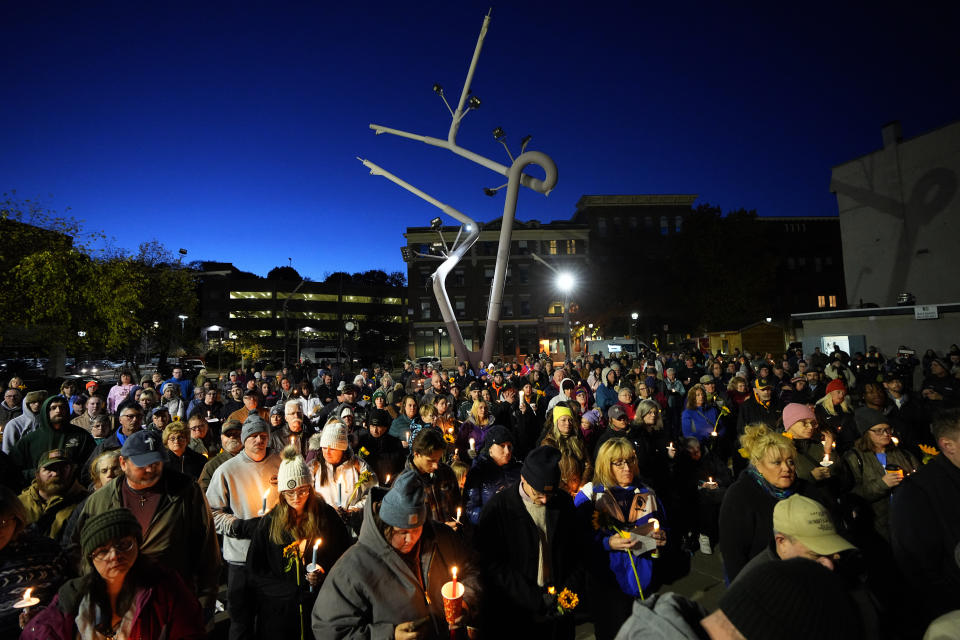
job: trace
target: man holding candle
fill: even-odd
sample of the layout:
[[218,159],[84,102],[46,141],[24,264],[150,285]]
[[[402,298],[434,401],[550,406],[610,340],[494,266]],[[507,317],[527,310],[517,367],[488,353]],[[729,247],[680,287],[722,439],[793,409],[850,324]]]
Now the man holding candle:
[[343,638],[394,638],[400,640],[449,637],[450,630],[445,619],[441,589],[451,578],[454,565],[458,568],[457,581],[465,586],[465,611],[476,613],[479,590],[477,571],[456,534],[429,518],[423,484],[414,470],[408,469],[398,476],[390,490],[374,488],[366,505],[359,539],[328,572],[313,609],[312,627],[315,638],[327,640]]
[[223,556],[228,565],[227,606],[231,619],[229,638],[233,640],[252,638],[254,631],[254,609],[249,582],[249,573],[245,566],[250,539],[256,528],[258,519],[264,515],[262,499],[266,491],[266,511],[277,503],[276,484],[281,455],[268,448],[268,425],[257,413],[251,413],[244,421],[241,433],[243,450],[218,468],[213,475],[206,493],[217,531],[223,535]]
[[441,461],[446,449],[446,444],[441,433],[432,429],[422,429],[411,446],[412,453],[407,460],[406,469],[415,471],[424,485],[425,501],[430,518],[454,526],[456,509],[461,503],[461,492],[456,476],[451,468]]

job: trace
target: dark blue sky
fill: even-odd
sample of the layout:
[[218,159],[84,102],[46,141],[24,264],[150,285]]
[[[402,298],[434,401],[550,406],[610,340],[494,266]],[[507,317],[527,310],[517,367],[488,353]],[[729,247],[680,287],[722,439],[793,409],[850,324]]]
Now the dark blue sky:
[[[90,231],[103,230],[125,249],[151,239],[189,251],[189,259],[225,260],[261,275],[292,257],[294,268],[316,280],[333,270],[402,269],[399,249],[406,226],[426,224],[438,211],[380,177],[371,177],[354,156],[366,157],[481,221],[499,217],[504,199],[482,196],[482,187],[501,184],[501,177],[437,148],[370,132],[369,122],[445,138],[450,116],[430,87],[440,81],[455,104],[488,2],[334,3],[323,2],[185,3],[4,3],[0,11],[0,117],[0,188],[74,214]],[[835,215],[836,203],[828,188],[831,167],[880,147],[880,126],[899,118],[908,137],[960,118],[957,37],[957,3],[804,3],[787,8],[759,2],[725,8],[718,3],[512,2],[496,6],[473,86],[483,105],[465,119],[458,142],[507,165],[506,155],[489,134],[495,126],[503,126],[515,151],[523,134],[534,134],[530,147],[550,154],[559,166],[559,186],[548,198],[523,190],[518,208],[520,219],[567,219],[580,195],[611,193],[693,193],[725,209],[754,208],[762,215]]]

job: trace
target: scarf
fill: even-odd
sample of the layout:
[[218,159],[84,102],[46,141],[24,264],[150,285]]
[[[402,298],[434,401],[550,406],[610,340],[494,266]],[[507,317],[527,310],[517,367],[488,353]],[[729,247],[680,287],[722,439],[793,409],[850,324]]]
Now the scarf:
[[797,492],[793,488],[781,489],[775,487],[766,480],[754,465],[750,464],[746,469],[752,479],[756,481],[759,486],[769,495],[779,501],[787,498]]

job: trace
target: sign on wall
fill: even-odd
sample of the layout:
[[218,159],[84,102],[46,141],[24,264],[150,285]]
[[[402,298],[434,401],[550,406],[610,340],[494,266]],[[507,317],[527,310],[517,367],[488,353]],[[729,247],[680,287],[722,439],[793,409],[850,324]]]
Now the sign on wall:
[[914,307],[915,319],[919,320],[932,319],[937,319],[939,318],[937,305],[916,305]]

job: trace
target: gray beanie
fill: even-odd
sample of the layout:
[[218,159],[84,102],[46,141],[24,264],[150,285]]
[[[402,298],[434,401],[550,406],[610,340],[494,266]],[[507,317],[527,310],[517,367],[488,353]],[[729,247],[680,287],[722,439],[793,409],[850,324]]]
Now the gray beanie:
[[411,469],[407,469],[398,476],[382,501],[379,514],[382,521],[390,526],[402,529],[409,529],[422,526],[426,520],[427,512],[424,500],[424,488],[422,482],[415,471]]
[[241,434],[241,441],[244,442],[250,436],[260,433],[269,433],[269,428],[265,421],[257,414],[254,413],[247,416],[243,423]]

